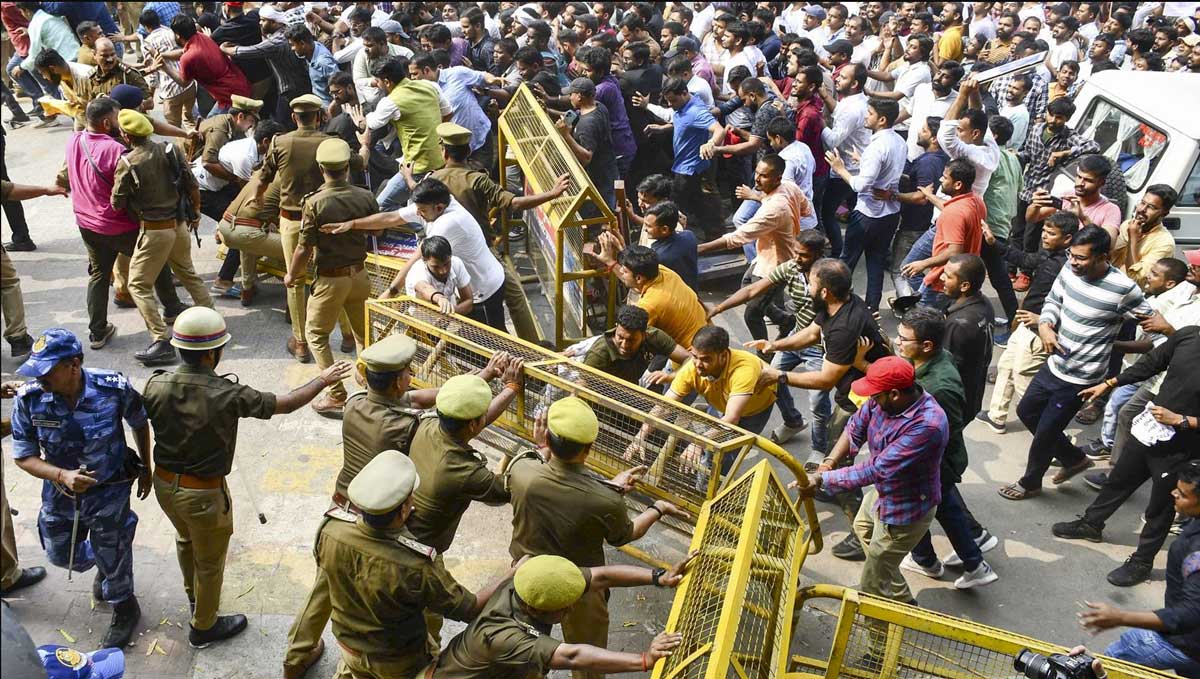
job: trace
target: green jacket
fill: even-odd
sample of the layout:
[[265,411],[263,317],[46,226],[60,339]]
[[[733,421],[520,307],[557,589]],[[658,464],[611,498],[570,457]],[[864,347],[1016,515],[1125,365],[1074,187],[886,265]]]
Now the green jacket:
[[968,456],[962,432],[967,423],[965,416],[965,391],[963,383],[950,353],[941,349],[932,359],[915,370],[916,382],[936,400],[945,412],[949,428],[949,436],[942,463],[942,480],[944,486],[960,482],[963,474],[968,465]]

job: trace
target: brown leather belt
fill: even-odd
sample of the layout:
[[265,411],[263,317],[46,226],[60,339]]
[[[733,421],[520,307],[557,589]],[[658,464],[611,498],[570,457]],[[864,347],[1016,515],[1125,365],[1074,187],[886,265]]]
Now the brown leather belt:
[[178,224],[177,220],[173,219],[167,220],[141,220],[141,226],[147,230],[157,230],[174,229]]
[[263,221],[245,217],[237,217],[227,212],[223,214],[222,220],[227,222],[232,226],[247,226],[260,229],[264,227]]
[[357,515],[361,514],[360,510],[350,502],[348,498],[340,493],[335,491],[331,498],[331,502],[340,508]]
[[365,268],[364,264],[360,263],[346,266],[327,269],[318,269],[318,275],[324,277],[341,277],[352,276]]
[[280,216],[289,220],[298,221],[302,219],[302,213],[300,210],[296,210],[280,207]]
[[200,477],[188,474],[177,474],[159,466],[154,469],[154,475],[169,484],[175,484],[178,480],[178,486],[184,488],[202,490],[222,488],[224,477],[214,477],[208,478]]

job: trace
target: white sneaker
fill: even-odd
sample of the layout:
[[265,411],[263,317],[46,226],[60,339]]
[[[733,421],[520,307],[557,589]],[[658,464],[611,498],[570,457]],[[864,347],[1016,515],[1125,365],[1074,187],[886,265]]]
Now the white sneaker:
[[999,579],[998,576],[986,561],[982,561],[975,570],[965,573],[956,580],[954,584],[957,589],[968,589],[989,584]]
[[992,550],[998,545],[999,539],[984,528],[982,534],[974,539],[981,552],[985,553]]
[[956,552],[952,552],[942,560],[945,567],[960,568],[963,566],[963,562]]
[[781,424],[772,431],[769,439],[778,444],[783,444],[788,442],[797,434],[803,431],[807,428],[807,422],[802,422],[800,427],[791,427],[785,424]]
[[944,566],[941,561],[937,561],[933,567],[927,568],[916,562],[910,552],[903,560],[900,565],[901,569],[907,570],[924,575],[931,578],[936,579],[940,578],[944,573]]

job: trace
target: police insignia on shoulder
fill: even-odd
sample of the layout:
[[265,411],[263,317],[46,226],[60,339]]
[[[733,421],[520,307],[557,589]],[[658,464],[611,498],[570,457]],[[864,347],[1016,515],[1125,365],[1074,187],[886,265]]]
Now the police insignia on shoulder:
[[437,549],[423,544],[417,541],[404,536],[397,536],[396,541],[400,544],[431,560],[437,556]]

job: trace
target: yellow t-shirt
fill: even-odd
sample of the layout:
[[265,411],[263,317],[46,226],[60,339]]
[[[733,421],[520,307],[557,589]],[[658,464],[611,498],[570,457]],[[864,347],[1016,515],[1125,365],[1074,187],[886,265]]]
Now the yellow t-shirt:
[[649,314],[649,324],[665,332],[683,347],[690,348],[692,339],[698,330],[707,324],[707,315],[694,290],[688,287],[676,273],[667,267],[659,265],[659,276],[650,283],[642,293],[637,305]]
[[942,61],[949,60],[953,60],[957,61],[961,59],[964,51],[963,38],[964,26],[960,24],[946,29],[942,34],[937,44],[938,54]]
[[672,382],[671,390],[681,397],[697,391],[715,409],[724,414],[730,396],[749,394],[751,398],[743,412],[743,417],[756,415],[771,407],[776,400],[776,384],[772,383],[764,389],[756,390],[757,382],[763,367],[762,361],[752,352],[731,348],[729,361],[723,374],[713,381],[697,374],[694,360],[683,365]]

